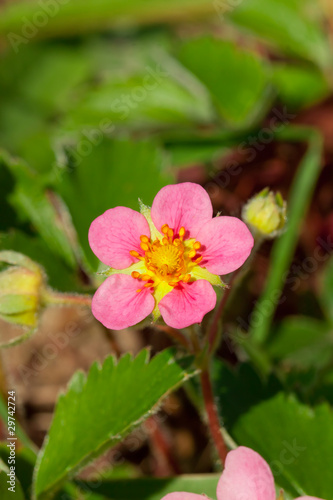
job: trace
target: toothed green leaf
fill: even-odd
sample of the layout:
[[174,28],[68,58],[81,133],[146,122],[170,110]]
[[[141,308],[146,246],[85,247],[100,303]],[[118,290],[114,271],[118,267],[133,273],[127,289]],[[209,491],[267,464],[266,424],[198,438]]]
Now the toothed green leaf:
[[149,361],[149,350],[142,350],[134,360],[128,353],[117,362],[110,356],[104,361],[103,365],[93,364],[87,377],[81,371],[75,374],[66,393],[59,398],[54,418],[43,448],[37,460],[34,489],[35,499],[48,498],[49,494],[60,487],[62,483],[86,464],[123,438],[156,410],[158,404],[165,395],[187,380],[196,371],[191,367],[192,357],[179,360],[174,359],[174,351],[169,349],[162,352]]

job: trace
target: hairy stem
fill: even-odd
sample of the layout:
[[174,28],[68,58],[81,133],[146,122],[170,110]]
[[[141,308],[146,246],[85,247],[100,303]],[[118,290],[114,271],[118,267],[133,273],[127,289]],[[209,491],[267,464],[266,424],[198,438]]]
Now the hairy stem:
[[225,290],[218,306],[216,310],[207,336],[209,347],[209,353],[213,353],[217,347],[217,343],[219,330],[219,325],[222,314],[226,303],[228,299],[231,292],[231,288],[238,273],[238,271],[235,271],[232,276],[229,282],[228,286]]
[[90,295],[70,294],[55,292],[51,290],[47,290],[43,296],[44,303],[48,305],[80,306],[84,306],[91,307],[92,298]]
[[209,427],[213,441],[215,445],[218,452],[219,457],[223,465],[225,464],[225,460],[228,452],[220,427],[220,423],[218,414],[214,399],[213,391],[210,377],[209,373],[208,368],[204,368],[200,375],[201,385],[205,407],[208,419]]
[[155,325],[156,328],[166,333],[172,340],[186,348],[189,351],[191,351],[191,346],[187,338],[180,331],[175,329],[168,326],[160,325]]

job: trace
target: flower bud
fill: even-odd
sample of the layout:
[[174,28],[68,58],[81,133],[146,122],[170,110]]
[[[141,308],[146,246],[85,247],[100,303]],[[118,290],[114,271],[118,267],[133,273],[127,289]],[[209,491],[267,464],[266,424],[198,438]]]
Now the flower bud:
[[0,252],[0,261],[11,264],[11,266],[0,272],[0,317],[6,321],[19,325],[33,328],[37,326],[38,317],[37,313],[40,306],[40,297],[44,279],[43,271],[40,267],[28,258],[16,252],[8,251]]
[[255,235],[266,239],[275,238],[283,232],[287,220],[286,211],[286,203],[283,199],[280,193],[274,193],[267,188],[266,188],[250,199],[244,207],[242,213],[242,217],[244,221],[250,228]]

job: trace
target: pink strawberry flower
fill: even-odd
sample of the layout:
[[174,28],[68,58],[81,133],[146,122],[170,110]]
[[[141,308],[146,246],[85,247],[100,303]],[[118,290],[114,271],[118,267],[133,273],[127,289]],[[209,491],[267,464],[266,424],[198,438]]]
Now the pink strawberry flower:
[[237,218],[227,216],[213,217],[213,208],[207,192],[199,185],[191,183],[164,186],[157,194],[150,209],[141,203],[141,214],[127,207],[117,207],[108,210],[93,221],[89,230],[89,242],[93,251],[100,260],[111,268],[107,273],[108,277],[98,289],[93,298],[92,311],[95,317],[108,328],[118,330],[137,324],[152,313],[155,322],[161,314],[167,325],[176,328],[183,328],[195,323],[200,323],[205,315],[215,307],[216,295],[212,286],[223,286],[220,276],[232,272],[241,266],[248,257],[253,246],[253,237],[245,224]]
[[[242,446],[228,453],[224,469],[217,486],[217,500],[276,500],[276,492],[273,475],[266,461],[256,452],[249,448]],[[175,492],[164,496],[162,500],[210,500],[204,495],[182,492]],[[302,496],[295,500],[323,500],[316,497],[306,496]]]

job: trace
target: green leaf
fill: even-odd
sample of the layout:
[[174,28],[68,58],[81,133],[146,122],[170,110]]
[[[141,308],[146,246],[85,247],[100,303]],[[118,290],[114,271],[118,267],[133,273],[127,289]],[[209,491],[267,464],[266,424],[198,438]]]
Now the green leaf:
[[263,99],[268,82],[268,73],[263,63],[254,53],[238,48],[234,43],[210,37],[203,37],[185,42],[180,48],[178,55],[182,63],[204,83],[210,92],[217,108],[224,119],[232,125],[240,125],[253,120],[262,109],[265,99]]
[[64,218],[72,231],[74,231],[70,224],[70,220],[67,213],[63,214],[66,209],[56,195],[52,192],[46,190],[40,177],[24,163],[17,160],[11,159],[5,153],[0,151],[0,157],[6,164],[10,172],[14,175],[16,182],[14,191],[10,199],[13,206],[17,209],[24,220],[29,220],[40,234],[45,242],[54,253],[62,257],[67,264],[72,268],[76,268],[76,261],[72,245],[67,234],[65,232],[63,221]]
[[331,362],[333,354],[333,338],[330,325],[324,322],[314,318],[302,316],[296,316],[294,317],[288,317],[281,322],[275,330],[270,342],[267,347],[268,353],[272,358],[279,360],[287,367],[293,366],[303,369],[314,367],[318,370]]
[[[25,500],[30,500],[31,489],[33,473],[33,469],[35,462],[35,457],[28,448],[22,448],[17,450],[16,449],[15,466],[16,476],[19,481],[25,496]],[[0,457],[4,463],[8,463],[9,455],[9,449],[4,443],[0,447]],[[8,498],[13,499],[13,495]],[[0,489],[1,492],[1,486]]]
[[39,237],[30,236],[20,231],[11,231],[8,233],[0,233],[0,250],[10,250],[21,251],[43,267],[46,273],[50,286],[62,291],[82,291],[83,287],[82,282],[80,285],[79,277],[60,257],[52,253],[46,243]]
[[15,184],[15,180],[13,176],[9,171],[6,166],[3,160],[0,155],[0,211],[1,215],[0,222],[0,231],[6,230],[12,227],[19,225],[19,221],[17,220],[17,216],[13,208],[8,201],[8,197],[14,188]]
[[112,72],[105,72],[103,79],[88,92],[71,112],[67,113],[63,126],[67,130],[87,128],[94,128],[96,133],[103,131],[103,125],[108,134],[120,132],[127,129],[142,131],[144,129],[167,127],[177,124],[208,123],[214,118],[214,112],[207,90],[161,46],[152,40],[150,45],[138,42],[136,51],[127,46],[119,48],[124,57],[118,64],[125,69],[119,73],[119,67],[115,67]]
[[88,491],[88,498],[93,494],[100,495],[102,498],[116,500],[161,500],[166,494],[179,491],[185,491],[189,493],[203,494],[213,500],[216,500],[216,488],[220,474],[187,475],[164,479],[150,478],[146,478],[106,481],[97,483],[91,482],[80,482],[81,487],[84,486],[84,491]]
[[312,409],[300,403],[293,397],[280,393],[271,399],[258,404],[238,419],[232,429],[232,434],[239,444],[247,446],[259,452],[270,465],[280,485],[295,495],[307,495],[332,500],[333,484],[333,414],[328,405],[322,405]]
[[[128,140],[110,140],[105,138],[95,145],[91,144],[90,155],[80,156],[78,147],[72,151],[73,165],[64,171],[59,167],[59,178],[58,189],[70,210],[82,247],[92,266],[96,269],[98,261],[90,249],[87,237],[90,224],[94,219],[105,211],[116,206],[126,206],[138,210],[138,197],[146,204],[151,204],[156,193],[164,185],[168,183],[169,177],[163,173],[163,154],[154,142],[144,141],[136,142]],[[87,142],[87,138],[83,138]]]
[[229,152],[230,152],[230,148],[223,146],[220,144],[213,145],[207,144],[200,145],[195,143],[191,145],[175,145],[168,148],[170,163],[174,168],[183,168],[192,167],[201,164],[209,164],[215,160],[219,159]]
[[323,310],[327,318],[331,325],[333,325],[333,258],[331,258],[325,267],[322,273],[320,281],[320,289],[319,298],[321,302]]
[[321,26],[322,20],[319,3],[310,3],[304,0],[267,0],[263,2],[260,0],[246,0],[238,4],[229,14],[230,19],[234,22],[273,44],[287,53],[308,59],[323,67],[327,67],[330,63],[331,56],[327,36],[324,32]]
[[[201,18],[202,15],[214,12],[214,4],[205,0],[171,0],[167,2],[163,0],[112,0],[97,0],[93,3],[89,0],[73,0],[69,2],[58,3],[55,7],[49,9],[51,13],[47,16],[48,22],[42,26],[33,22],[37,13],[42,11],[38,0],[32,0],[28,2],[24,0],[18,0],[2,7],[0,18],[0,33],[5,35],[14,50],[18,51],[30,39],[23,36],[22,30],[26,24],[21,25],[25,19],[27,24],[31,23],[35,37],[42,37],[67,34],[71,36],[84,32],[98,29],[102,30],[114,26],[134,26],[142,24],[155,24],[183,19],[187,21],[191,18]],[[12,35],[16,35],[24,39],[19,41]],[[47,4],[44,8],[47,12]]]
[[[0,496],[1,500],[24,500],[24,495],[20,484],[16,477],[14,471],[14,475],[9,477],[8,475],[10,472],[9,467],[14,467],[15,472],[15,466],[13,465],[7,466],[0,458]],[[9,481],[12,481],[12,485]],[[14,488],[11,490],[8,488]]]
[[190,366],[193,359],[175,360],[173,350],[165,350],[148,362],[149,352],[144,350],[133,360],[130,355],[124,355],[117,364],[113,357],[108,357],[101,368],[96,362],[91,368],[87,378],[80,372],[75,374],[66,393],[59,398],[51,428],[39,457],[36,472],[34,490],[36,498],[43,498],[56,489],[68,478],[72,476],[87,463],[120,440],[155,411],[160,401],[166,394],[180,385],[196,372]]
[[282,63],[276,63],[273,67],[273,81],[278,91],[280,100],[287,105],[288,110],[297,110],[312,105],[326,97],[330,92],[328,83],[322,73],[317,69],[311,65],[305,66]]
[[272,252],[270,270],[265,288],[255,307],[252,318],[261,318],[250,325],[250,339],[259,344],[264,343],[268,337],[273,316],[281,296],[281,292],[284,285],[296,246],[300,229],[314,189],[321,165],[322,143],[322,138],[317,132],[310,129],[289,127],[277,136],[281,140],[309,140],[308,149],[297,170],[288,199],[288,219],[286,232],[275,242]]
[[272,375],[266,380],[262,380],[250,364],[242,363],[236,368],[230,367],[225,363],[220,360],[216,359],[213,366],[213,382],[214,392],[221,417],[224,424],[227,429],[231,429],[235,422],[252,407],[265,400],[269,399],[275,394],[281,390],[281,383]]

